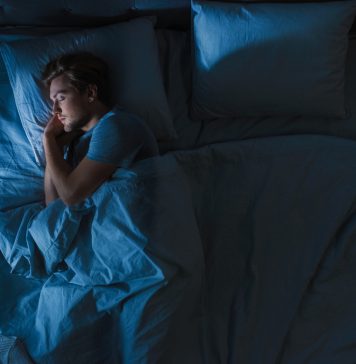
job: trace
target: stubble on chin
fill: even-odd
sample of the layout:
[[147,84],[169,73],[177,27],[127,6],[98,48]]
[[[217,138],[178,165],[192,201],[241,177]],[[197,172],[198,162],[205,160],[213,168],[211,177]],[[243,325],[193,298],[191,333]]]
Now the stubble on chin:
[[71,121],[70,123],[68,118],[66,119],[67,123],[64,124],[63,123],[65,132],[79,131],[83,129],[81,128],[86,125],[87,121],[83,118],[84,119],[71,119]]
[[64,131],[67,132],[67,133],[72,131],[73,129],[73,128],[67,125],[64,125]]
[[67,121],[66,119],[67,123],[64,123],[64,128],[65,132],[71,132],[75,130],[78,130],[79,128],[76,122],[69,122],[68,118]]

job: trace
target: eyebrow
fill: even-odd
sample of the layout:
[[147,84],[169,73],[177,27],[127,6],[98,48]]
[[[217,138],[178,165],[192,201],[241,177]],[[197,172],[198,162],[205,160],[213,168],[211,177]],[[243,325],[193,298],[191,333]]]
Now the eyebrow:
[[60,90],[59,89],[53,97],[50,96],[51,101],[52,100],[55,99],[57,95],[61,93],[64,94],[68,91],[64,89]]

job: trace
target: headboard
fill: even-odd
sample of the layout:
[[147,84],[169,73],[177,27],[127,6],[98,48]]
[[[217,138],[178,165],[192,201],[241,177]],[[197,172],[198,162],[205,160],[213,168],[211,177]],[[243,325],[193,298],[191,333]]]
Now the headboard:
[[[41,0],[0,0],[0,27],[11,26],[64,27],[86,27],[103,25],[144,15],[157,15],[157,27],[162,28],[169,28],[185,30],[190,27],[190,8],[191,0],[99,0],[59,0],[55,1]],[[352,28],[351,32],[356,34],[356,21]],[[223,0],[232,2],[237,0]],[[303,0],[306,2],[314,0]]]
[[155,14],[158,20],[157,26],[175,28],[185,29],[189,26],[190,10],[190,0],[90,0],[59,0],[55,1],[41,0],[2,0],[0,3],[0,26],[28,26],[51,27],[86,27],[103,25],[139,16]]

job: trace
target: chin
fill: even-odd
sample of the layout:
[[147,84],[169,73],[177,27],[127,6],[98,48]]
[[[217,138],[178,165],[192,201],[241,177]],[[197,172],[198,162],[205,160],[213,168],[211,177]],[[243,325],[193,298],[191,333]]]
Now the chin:
[[67,123],[64,124],[64,128],[65,132],[69,132],[80,129],[80,128],[76,122],[68,122],[69,120],[65,120],[67,121]]
[[77,119],[72,120],[74,119],[69,120],[67,117],[66,123],[64,125],[64,129],[66,132],[77,131],[82,129],[82,127],[86,124],[82,121],[84,120]]

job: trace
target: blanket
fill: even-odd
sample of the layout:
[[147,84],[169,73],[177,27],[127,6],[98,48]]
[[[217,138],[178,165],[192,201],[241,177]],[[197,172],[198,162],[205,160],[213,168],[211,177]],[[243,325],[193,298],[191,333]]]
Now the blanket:
[[354,290],[356,221],[355,212],[356,184],[356,143],[346,139],[314,135],[294,135],[216,144],[193,150],[175,152],[140,162],[130,170],[118,170],[113,179],[102,185],[91,198],[76,206],[67,207],[57,200],[45,208],[40,201],[21,206],[8,206],[1,210],[0,245],[3,256],[0,278],[9,287],[0,304],[0,326],[2,334],[22,337],[33,359],[40,363],[219,363],[271,364],[278,363],[353,363],[355,357],[356,295]]
[[[41,201],[29,203],[18,207],[8,207],[0,212],[0,249],[11,268],[11,274],[27,278],[36,288],[22,297],[19,305],[12,311],[7,323],[1,327],[4,334],[26,337],[26,344],[33,359],[40,363],[150,363],[165,362],[166,346],[162,344],[170,334],[176,336],[172,323],[179,314],[178,306],[196,309],[200,298],[202,266],[202,252],[189,191],[183,175],[177,166],[168,159],[162,162],[157,158],[152,161],[146,161],[140,165],[140,173],[123,169],[119,169],[112,179],[103,184],[92,197],[77,205],[67,206],[59,199],[45,207]],[[184,318],[189,330],[197,332],[196,323],[187,322],[189,315]],[[184,303],[189,299],[190,306]],[[191,307],[192,300],[197,302]]]

